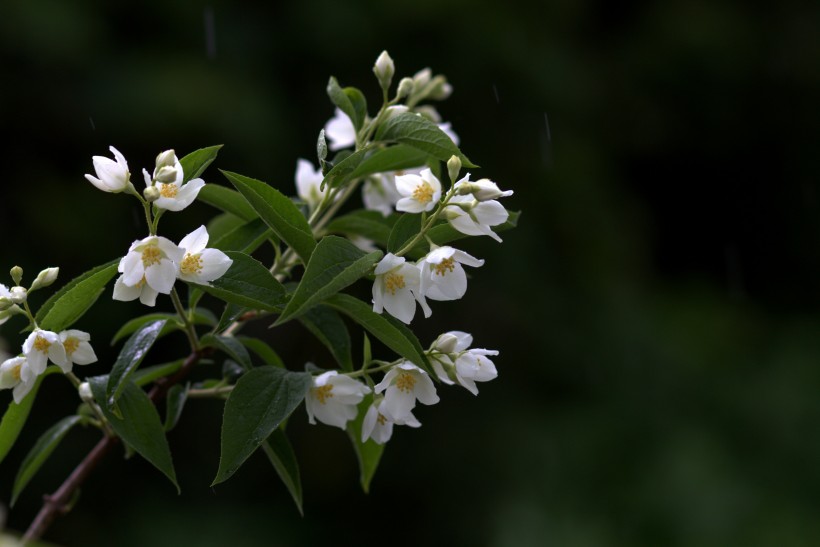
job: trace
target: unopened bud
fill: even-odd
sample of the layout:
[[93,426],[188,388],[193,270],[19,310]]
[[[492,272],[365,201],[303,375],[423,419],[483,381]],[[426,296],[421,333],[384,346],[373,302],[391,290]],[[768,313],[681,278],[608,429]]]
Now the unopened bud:
[[41,271],[29,289],[31,291],[51,285],[56,281],[59,273],[59,268],[55,267],[48,268]]
[[412,78],[405,77],[400,80],[397,91],[397,98],[401,99],[405,98],[410,95],[413,90],[414,84]]
[[474,188],[472,194],[479,201],[487,201],[496,199],[502,197],[506,197],[513,194],[513,190],[502,191],[498,188],[497,184],[488,179],[481,179],[470,184]]
[[445,76],[439,75],[434,78],[430,84],[430,90],[427,97],[432,100],[443,100],[449,97],[452,93],[452,86],[447,82]]
[[321,129],[317,141],[317,155],[320,162],[324,161],[327,157],[328,152],[328,148],[325,135],[325,129]]
[[27,298],[27,290],[23,287],[19,286],[15,286],[10,289],[10,300],[15,304],[22,304],[26,302]]
[[390,87],[395,70],[394,63],[387,52],[383,51],[377,59],[373,68],[373,71],[377,78],[383,90],[387,91]]
[[435,343],[435,346],[438,351],[442,353],[449,354],[454,352],[456,348],[458,342],[458,338],[454,335],[450,333],[446,333],[439,336]]
[[155,166],[157,170],[167,166],[173,167],[177,160],[174,149],[169,149],[158,154],[156,158]]
[[23,269],[19,266],[14,266],[10,271],[11,276],[16,285],[18,285],[21,283],[23,275]]
[[154,179],[159,182],[164,183],[171,183],[175,181],[177,177],[178,172],[175,167],[166,165],[156,170],[154,174]]
[[161,197],[161,192],[157,187],[152,185],[145,188],[143,192],[143,196],[145,200],[151,203],[155,201]]
[[428,84],[432,76],[431,68],[425,68],[415,74],[413,78],[414,86],[414,93],[417,93]]
[[84,382],[79,385],[78,390],[80,398],[85,402],[90,404],[94,402],[94,397],[92,391],[88,382]]
[[462,162],[458,156],[452,155],[450,159],[447,162],[448,173],[451,180],[454,184],[457,179],[462,167]]
[[5,312],[14,305],[10,297],[0,297],[0,312]]

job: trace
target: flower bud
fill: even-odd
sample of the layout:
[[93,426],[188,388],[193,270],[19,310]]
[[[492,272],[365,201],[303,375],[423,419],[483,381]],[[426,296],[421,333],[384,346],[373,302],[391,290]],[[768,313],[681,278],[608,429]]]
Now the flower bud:
[[178,173],[176,167],[166,165],[159,168],[155,171],[154,178],[157,181],[163,183],[171,183],[175,181]]
[[387,91],[389,89],[395,70],[394,63],[386,51],[383,51],[378,57],[374,66],[373,71],[377,78],[383,90]]
[[14,305],[10,297],[0,297],[0,312],[5,312]]
[[172,149],[164,151],[157,155],[155,165],[156,169],[159,170],[164,167],[173,167],[175,164],[177,159],[175,155],[175,151]]
[[496,199],[502,197],[506,197],[513,194],[513,190],[502,191],[498,188],[497,184],[487,178],[481,179],[471,184],[473,188],[472,192],[475,198],[479,201],[487,201]]
[[88,382],[82,382],[78,388],[79,395],[81,399],[85,402],[90,404],[94,402],[94,397]]
[[450,159],[447,162],[448,173],[451,181],[455,182],[457,179],[460,171],[462,167],[462,162],[458,156],[452,155]]
[[413,90],[414,84],[412,78],[405,77],[400,80],[397,91],[397,98],[402,99],[410,95]]
[[23,269],[19,266],[14,266],[10,271],[11,276],[16,285],[18,285],[21,283],[23,275]]
[[59,273],[59,268],[55,267],[48,268],[41,271],[31,286],[29,290],[30,291],[49,286],[55,282]]
[[22,304],[26,302],[27,298],[27,290],[23,287],[19,286],[15,286],[10,289],[10,300],[15,304]]
[[325,136],[325,131],[326,130],[322,129],[319,134],[317,141],[317,155],[320,162],[324,161],[327,157],[328,152],[328,148]]
[[155,201],[161,197],[160,191],[157,187],[152,185],[145,188],[143,192],[143,196],[145,200],[151,203]]
[[427,96],[430,100],[443,100],[449,97],[452,93],[452,86],[447,82],[445,77],[441,75],[437,75],[431,82],[429,88],[430,90]]
[[454,335],[450,333],[446,333],[439,336],[434,345],[437,350],[442,353],[449,354],[454,352],[456,348],[458,342],[458,338]]

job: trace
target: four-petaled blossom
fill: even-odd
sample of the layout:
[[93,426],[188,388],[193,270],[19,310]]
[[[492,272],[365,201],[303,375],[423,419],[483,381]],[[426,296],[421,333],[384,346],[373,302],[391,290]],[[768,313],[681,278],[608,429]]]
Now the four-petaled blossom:
[[185,281],[208,285],[213,281],[223,276],[230,267],[233,261],[223,252],[217,249],[206,248],[209,238],[207,230],[204,225],[185,236],[180,242],[179,247],[184,250],[184,256],[179,264],[179,278]]
[[325,197],[326,191],[320,189],[324,177],[320,168],[314,169],[312,163],[300,157],[297,162],[297,169],[295,175],[295,181],[298,196],[307,204],[311,210],[318,206]]
[[434,248],[418,263],[420,270],[420,290],[417,298],[427,318],[432,312],[425,298],[441,301],[455,300],[463,297],[467,288],[467,277],[462,264],[478,268],[484,264],[484,260],[478,259],[464,252],[448,246]]
[[374,271],[376,277],[372,288],[374,312],[380,313],[384,310],[408,325],[414,317],[416,306],[416,299],[414,295],[419,291],[420,274],[417,267],[407,263],[404,257],[398,257],[391,253],[387,253],[377,265]]
[[70,369],[65,349],[60,339],[59,335],[53,332],[40,329],[35,329],[27,338],[22,347],[23,353],[27,360],[28,366],[35,375],[41,374],[45,371],[48,359],[58,366],[63,370]]
[[70,329],[59,333],[59,339],[65,351],[66,361],[66,365],[59,365],[63,372],[67,373],[72,370],[73,365],[85,365],[93,363],[97,361],[97,357],[90,343],[90,335],[83,331]]
[[109,149],[113,154],[117,161],[101,156],[93,156],[92,161],[97,177],[85,173],[85,178],[97,187],[97,188],[106,192],[117,193],[124,191],[128,186],[130,182],[130,174],[126,160],[122,154],[114,147],[110,145]]
[[389,370],[380,383],[375,386],[375,393],[385,392],[384,401],[380,406],[379,410],[386,418],[395,422],[406,420],[412,417],[411,411],[415,406],[417,400],[426,405],[431,405],[437,403],[439,399],[432,381],[426,372],[408,361],[403,361]]
[[150,236],[142,240],[135,241],[131,246],[127,255],[121,259],[117,270],[123,274],[117,281],[114,290],[114,299],[127,301],[139,298],[145,305],[152,305],[157,293],[169,294],[177,276],[177,266],[182,260],[185,252],[169,240],[160,236]]
[[417,175],[421,172],[421,168],[400,171],[384,173],[376,177],[370,177],[364,184],[362,191],[363,201],[366,209],[380,211],[385,218],[391,214],[396,204],[402,196],[398,191],[396,187],[396,176],[411,174]]
[[416,428],[420,427],[421,423],[410,412],[403,420],[392,420],[380,411],[385,399],[382,397],[377,397],[369,407],[362,422],[362,432],[361,439],[363,443],[369,438],[378,444],[384,444],[391,438],[394,425],[405,425]]
[[330,140],[329,147],[331,151],[335,151],[352,146],[356,143],[356,131],[352,121],[338,106],[335,110],[334,117],[327,122],[324,128],[326,137]]
[[31,369],[25,357],[13,357],[0,364],[0,389],[8,389],[13,388],[13,398],[16,404],[20,404],[33,387],[37,376]]
[[[474,188],[479,192],[483,191],[484,195],[493,191],[492,187],[498,190],[494,183],[485,179],[474,183],[469,182],[469,172],[465,177],[455,183],[454,188],[456,195],[451,198],[448,205],[444,210],[445,216],[453,228],[462,233],[475,236],[487,235],[499,242],[503,241],[496,233],[492,231],[491,227],[504,223],[510,215],[507,211],[495,198],[482,201],[471,195]],[[470,190],[466,195],[459,195],[462,187]],[[503,191],[499,197],[511,194]]]
[[420,175],[410,174],[396,177],[396,187],[399,194],[404,197],[400,198],[396,205],[396,210],[411,213],[420,213],[424,211],[431,211],[437,204],[441,196],[441,184],[429,168],[421,171]]
[[179,211],[184,209],[192,203],[205,183],[200,177],[183,184],[184,176],[183,169],[174,152],[170,150],[166,152],[173,157],[164,158],[164,163],[173,164],[173,168],[168,165],[163,165],[155,169],[153,177],[143,168],[143,175],[147,187],[154,186],[159,190],[160,196],[153,204],[160,209],[171,211]]
[[326,424],[344,429],[348,421],[354,419],[357,413],[357,406],[370,391],[369,387],[358,381],[334,371],[329,371],[313,378],[313,383],[305,399],[306,410],[309,418],[309,423],[315,424],[315,418]]
[[451,331],[438,337],[430,349],[435,353],[431,356],[431,363],[436,374],[442,382],[449,384],[458,383],[475,395],[479,393],[475,383],[489,381],[495,379],[498,374],[495,365],[487,356],[497,356],[499,351],[476,348],[468,349],[474,340],[470,334],[459,331]]

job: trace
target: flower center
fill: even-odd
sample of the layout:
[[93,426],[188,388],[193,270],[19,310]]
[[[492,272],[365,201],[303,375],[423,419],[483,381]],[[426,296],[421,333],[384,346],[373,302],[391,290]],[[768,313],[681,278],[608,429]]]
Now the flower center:
[[201,273],[203,265],[202,260],[200,254],[192,254],[188,253],[185,256],[181,264],[180,269],[181,273],[186,274],[197,274]]
[[449,272],[453,272],[455,264],[453,258],[447,258],[443,260],[442,259],[441,263],[434,265],[434,270],[437,275],[444,276]]
[[413,198],[422,204],[426,204],[433,200],[432,198],[434,191],[430,184],[424,181],[413,190]]
[[67,338],[63,344],[67,355],[72,355],[78,348],[80,341],[76,338]]
[[162,257],[162,253],[158,247],[152,245],[145,248],[142,253],[142,259],[144,267],[147,268],[153,265],[160,263]]
[[51,343],[47,340],[41,336],[37,336],[35,340],[33,345],[34,349],[43,353],[47,353],[50,347]]
[[321,404],[325,404],[326,400],[333,397],[332,391],[333,387],[330,383],[320,387],[313,388],[313,394],[318,400]]
[[13,368],[11,372],[12,377],[17,381],[21,381],[21,372],[22,364],[19,364]]
[[167,198],[173,198],[177,195],[179,188],[174,184],[162,184],[158,184],[161,196]]
[[386,289],[392,294],[390,295],[395,295],[397,289],[401,289],[405,288],[405,283],[404,276],[394,273],[388,273],[385,277],[385,283]]
[[402,392],[409,393],[413,391],[416,382],[416,378],[411,374],[406,372],[402,372],[398,377],[395,383],[396,387]]
[[378,413],[377,420],[378,424],[382,426],[386,425],[386,423],[387,421],[385,416],[380,413]]
[[137,288],[141,288],[148,282],[144,274],[141,279],[135,286]]

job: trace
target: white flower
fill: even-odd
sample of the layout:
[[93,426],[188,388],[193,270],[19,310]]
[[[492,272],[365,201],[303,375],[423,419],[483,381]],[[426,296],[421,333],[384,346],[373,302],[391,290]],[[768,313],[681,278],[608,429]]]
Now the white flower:
[[5,299],[4,301],[5,305],[1,308],[0,315],[0,325],[6,322],[13,313],[8,312],[12,305],[11,297],[11,293],[8,288],[4,285],[0,283],[0,298]]
[[420,213],[424,211],[431,211],[437,204],[441,196],[441,183],[432,173],[429,168],[421,171],[420,175],[410,174],[396,177],[396,187],[399,194],[404,197],[400,198],[396,205],[396,210],[412,213]]
[[203,225],[183,238],[180,242],[179,247],[184,250],[184,258],[179,263],[179,278],[185,281],[206,285],[224,275],[230,267],[233,261],[223,252],[217,249],[206,248],[209,238],[208,230]]
[[13,396],[15,403],[19,404],[31,390],[38,375],[33,372],[29,366],[25,357],[14,357],[3,362],[0,366],[0,389],[6,389],[13,388]]
[[69,366],[65,349],[60,340],[59,335],[53,332],[40,329],[35,329],[27,338],[22,347],[23,353],[27,360],[28,366],[35,375],[42,374],[46,368],[48,359],[64,370]]
[[382,381],[374,387],[376,393],[386,392],[384,401],[380,407],[380,412],[387,418],[395,422],[412,418],[411,410],[415,407],[416,400],[426,405],[432,405],[439,401],[434,385],[427,373],[414,364],[404,361],[389,370]]
[[392,437],[393,425],[406,425],[416,428],[421,426],[421,423],[410,413],[402,420],[391,421],[386,415],[381,412],[381,407],[384,403],[384,397],[379,397],[369,406],[362,423],[362,432],[361,439],[363,443],[369,438],[378,444],[384,444]]
[[327,122],[324,128],[326,137],[331,141],[329,147],[331,151],[335,151],[352,146],[356,143],[356,131],[352,121],[342,110],[336,107],[334,117]]
[[366,385],[345,375],[341,375],[336,371],[329,371],[313,378],[313,383],[305,399],[306,408],[309,418],[309,423],[315,424],[315,418],[326,424],[344,429],[348,421],[354,419],[357,413],[357,406],[371,390]]
[[49,286],[55,282],[59,274],[59,267],[51,267],[41,271],[29,289],[30,291]]
[[127,163],[123,155],[114,147],[110,145],[109,149],[115,157],[116,161],[100,156],[93,156],[92,161],[97,177],[85,173],[85,178],[93,184],[99,189],[107,192],[118,193],[124,191],[128,186],[130,182],[130,174]]
[[158,292],[147,284],[145,276],[134,286],[128,286],[123,282],[124,275],[121,275],[115,282],[112,299],[120,301],[131,301],[138,298],[142,304],[152,307],[155,305]]
[[419,292],[420,273],[417,267],[407,263],[404,257],[398,257],[391,253],[387,253],[377,265],[374,271],[376,277],[374,283],[372,291],[373,297],[373,311],[380,314],[384,310],[403,322],[409,325],[415,313],[416,301],[414,294]]
[[[155,169],[152,178],[144,168],[143,175],[147,187],[153,186],[159,190],[160,197],[153,202],[158,208],[171,211],[180,211],[189,206],[196,198],[200,190],[206,183],[200,178],[194,179],[183,184],[184,174],[181,164],[172,149],[160,154],[157,158],[158,165]],[[173,162],[173,167],[169,166]]]
[[[444,211],[445,217],[454,229],[467,235],[487,235],[499,242],[503,240],[489,227],[505,223],[509,215],[508,211],[496,200],[479,201],[470,193],[466,195],[456,195],[452,197]],[[460,187],[479,184],[469,182],[469,173],[455,184],[456,193]]]
[[[174,244],[169,240],[160,236],[150,236],[142,240],[135,241],[131,246],[128,253],[119,263],[118,270],[123,275],[115,285],[114,294],[114,300],[132,300],[141,294],[134,291],[123,291],[123,286],[142,290],[141,282],[148,285],[154,291],[165,294],[169,294],[177,277],[177,265],[182,261],[185,251]],[[146,300],[150,300],[150,296],[146,296]]]
[[320,189],[321,183],[324,177],[320,168],[314,169],[312,163],[300,157],[297,162],[297,169],[295,175],[295,181],[298,196],[307,204],[311,210],[320,204],[327,192]]
[[414,168],[401,171],[383,173],[379,176],[375,177],[371,177],[366,180],[363,187],[363,201],[366,209],[380,211],[384,217],[388,216],[393,212],[393,208],[402,196],[398,191],[396,187],[396,176],[411,174],[417,175],[421,172],[421,168]]
[[90,343],[90,335],[83,331],[71,329],[59,333],[59,338],[65,350],[67,364],[61,367],[63,372],[67,373],[71,371],[74,364],[79,365],[85,365],[93,363],[97,361],[97,357]]
[[385,89],[389,88],[392,79],[395,72],[395,67],[393,61],[385,49],[378,57],[373,68],[373,71],[383,88]]
[[501,191],[495,182],[485,178],[471,183],[472,189],[472,195],[478,200],[482,202],[497,199],[503,197],[507,197],[513,194],[513,190]]
[[426,298],[441,301],[456,300],[462,298],[466,292],[467,286],[467,278],[462,263],[472,267],[479,267],[484,264],[484,260],[478,259],[464,252],[448,246],[434,248],[418,263],[420,270],[420,281],[419,302],[427,318],[432,313],[426,302]]
[[474,340],[470,334],[459,331],[451,331],[440,336],[432,345],[431,363],[436,374],[444,383],[453,384],[453,379],[476,396],[479,390],[474,382],[485,382],[497,378],[497,370],[494,364],[487,356],[497,356],[499,351],[476,348],[468,349]]

